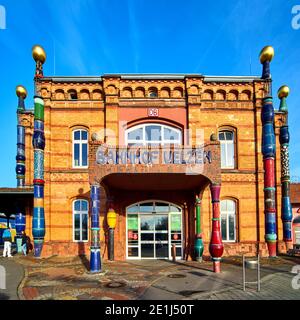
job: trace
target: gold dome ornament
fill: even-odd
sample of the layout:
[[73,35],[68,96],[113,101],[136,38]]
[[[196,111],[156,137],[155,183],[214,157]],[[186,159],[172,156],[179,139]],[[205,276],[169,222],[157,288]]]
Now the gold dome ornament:
[[278,98],[280,99],[288,97],[290,90],[288,86],[284,85],[280,87],[278,91]]
[[40,46],[39,45],[35,45],[32,49],[32,53],[33,59],[37,62],[41,62],[43,65],[46,60],[46,53],[44,49]]
[[262,64],[266,62],[267,61],[271,62],[275,54],[274,49],[272,46],[267,46],[263,48],[260,53],[260,61]]
[[27,91],[25,87],[21,85],[18,85],[16,88],[16,93],[18,97],[22,97],[24,100],[27,96]]

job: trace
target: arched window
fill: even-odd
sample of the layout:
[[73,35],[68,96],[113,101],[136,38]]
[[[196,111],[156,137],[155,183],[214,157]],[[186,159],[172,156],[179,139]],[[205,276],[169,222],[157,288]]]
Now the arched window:
[[142,124],[126,130],[126,135],[125,139],[127,145],[132,146],[145,146],[149,145],[153,146],[162,145],[175,144],[182,145],[182,135],[181,130],[166,125],[162,125],[157,123],[149,123],[147,124]]
[[221,149],[221,168],[224,169],[234,169],[235,167],[235,136],[234,131],[228,130],[223,130],[219,132],[219,138]]
[[73,131],[73,167],[76,168],[87,168],[88,166],[88,133],[86,130],[81,129]]
[[225,242],[235,242],[236,240],[236,202],[232,200],[222,200],[221,203],[221,226],[222,240]]
[[78,95],[76,91],[76,90],[71,89],[71,90],[68,91],[69,100],[76,100],[78,99]]
[[83,242],[84,241],[88,241],[88,202],[87,200],[83,200],[79,199],[81,200],[75,200],[73,203],[73,241]]
[[152,98],[157,98],[158,96],[158,92],[156,88],[150,88],[149,91],[149,97]]

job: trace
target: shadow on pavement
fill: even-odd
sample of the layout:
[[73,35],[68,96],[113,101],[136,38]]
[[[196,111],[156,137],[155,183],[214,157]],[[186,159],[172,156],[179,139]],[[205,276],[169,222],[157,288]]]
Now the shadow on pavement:
[[86,256],[85,250],[84,243],[80,243],[79,241],[78,246],[78,255],[82,263],[86,270],[87,271],[91,270],[90,269],[90,265],[89,261]]
[[8,294],[0,293],[0,300],[9,300],[10,298],[10,296],[6,295]]

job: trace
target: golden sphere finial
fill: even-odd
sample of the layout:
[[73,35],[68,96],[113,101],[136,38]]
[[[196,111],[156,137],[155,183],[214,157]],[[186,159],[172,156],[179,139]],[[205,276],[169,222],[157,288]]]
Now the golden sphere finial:
[[16,88],[16,93],[18,97],[22,97],[24,100],[27,96],[27,91],[25,87],[21,85],[18,85]]
[[34,59],[36,62],[38,61],[42,63],[43,65],[46,60],[46,53],[44,49],[40,46],[39,45],[35,45],[32,49],[32,55]]
[[267,61],[271,62],[274,56],[275,52],[274,53],[274,48],[271,46],[267,46],[263,48],[260,53],[260,61],[262,64]]
[[278,91],[278,98],[280,99],[284,98],[288,96],[290,91],[289,87],[285,85],[284,85],[280,87]]

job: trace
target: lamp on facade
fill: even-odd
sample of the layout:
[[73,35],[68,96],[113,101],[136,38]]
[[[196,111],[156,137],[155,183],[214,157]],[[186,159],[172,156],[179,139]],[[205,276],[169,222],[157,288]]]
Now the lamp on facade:
[[108,241],[109,249],[109,260],[112,261],[114,260],[114,230],[116,226],[117,220],[117,215],[114,209],[112,208],[110,208],[107,214],[107,222],[109,229],[109,237]]

